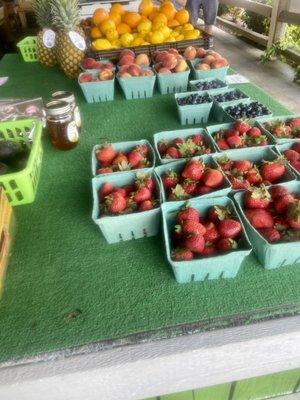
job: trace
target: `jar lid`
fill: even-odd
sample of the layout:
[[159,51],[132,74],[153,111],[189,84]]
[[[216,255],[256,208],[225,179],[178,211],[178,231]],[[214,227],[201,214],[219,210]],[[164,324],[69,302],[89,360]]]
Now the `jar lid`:
[[69,91],[57,91],[53,93],[51,97],[56,100],[60,100],[64,101],[68,103],[71,103],[75,102],[75,97],[73,93]]
[[46,108],[46,112],[48,116],[57,116],[69,113],[71,110],[71,105],[64,101],[54,100],[49,102],[48,102],[45,107]]

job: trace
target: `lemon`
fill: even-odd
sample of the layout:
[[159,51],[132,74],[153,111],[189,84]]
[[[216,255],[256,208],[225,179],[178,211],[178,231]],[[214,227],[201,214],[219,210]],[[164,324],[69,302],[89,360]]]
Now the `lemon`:
[[176,39],[175,38],[170,36],[166,41],[169,42],[176,42]]
[[163,26],[160,30],[164,36],[165,41],[168,37],[169,37],[171,32],[170,28],[166,27],[168,26]]
[[174,31],[174,32],[181,33],[183,27],[181,26],[179,26],[175,28]]
[[180,34],[176,39],[176,41],[181,41],[185,39],[185,36],[182,34]]
[[150,45],[150,42],[144,41],[141,43],[141,45],[146,46]]
[[114,42],[113,41],[118,39],[119,35],[117,31],[118,30],[112,29],[114,30],[110,30],[106,32],[106,37],[110,42]]
[[143,21],[139,23],[137,27],[137,31],[142,34],[144,35],[151,31],[152,25],[151,21]]
[[132,45],[135,46],[140,46],[143,42],[143,38],[137,37],[133,40]]
[[152,29],[155,30],[155,31],[160,29],[164,27],[165,26],[166,26],[163,22],[159,21],[155,22],[152,24]]
[[126,33],[122,35],[121,34],[120,41],[123,47],[129,47],[133,41],[134,39],[133,35],[129,33]]
[[179,32],[175,31],[173,31],[170,36],[176,39],[180,34]]
[[157,31],[152,32],[152,34],[150,38],[150,43],[153,44],[160,44],[164,42],[164,37],[163,33],[157,30]]
[[200,34],[200,31],[197,29],[192,29],[194,30],[184,32],[184,38],[187,40],[191,40],[199,38]]
[[116,48],[116,49],[121,47],[121,43],[120,40],[117,39],[117,40],[112,41],[111,44],[112,48]]
[[96,51],[105,50],[111,49],[111,43],[106,39],[98,39],[92,42],[93,46],[93,47]]
[[182,31],[190,31],[194,30],[194,28],[192,24],[188,23],[184,25],[183,24]]

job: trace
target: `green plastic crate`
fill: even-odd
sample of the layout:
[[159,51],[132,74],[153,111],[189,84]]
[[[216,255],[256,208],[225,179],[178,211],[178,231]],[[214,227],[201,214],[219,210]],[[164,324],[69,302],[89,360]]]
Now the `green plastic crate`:
[[[274,148],[275,151],[278,152],[279,155],[283,155],[283,153],[284,151],[292,148],[293,144],[297,142],[300,143],[300,140],[293,140],[292,142],[288,142],[280,144],[277,144]],[[290,168],[296,176],[298,180],[299,178],[300,180],[300,172],[292,166],[290,162],[288,162]]]
[[38,61],[37,52],[37,37],[35,36],[29,36],[17,43],[17,47],[19,48],[25,62],[34,62]]
[[[90,82],[80,83],[80,76],[83,74],[80,74],[78,78],[78,82],[84,95],[86,100],[88,103],[99,102],[103,102],[110,101],[114,100],[114,96],[115,78],[111,80],[101,81]],[[97,75],[100,71],[90,70],[88,71],[93,75]]]
[[[161,158],[160,154],[158,150],[158,144],[162,139],[170,140],[174,139],[178,137],[186,138],[196,134],[202,134],[204,138],[204,142],[209,146],[211,150],[211,154],[215,153],[216,149],[215,144],[212,138],[207,132],[204,128],[189,128],[191,129],[186,129],[170,131],[166,131],[155,133],[153,137],[154,141],[154,145],[158,158],[160,164],[166,164],[171,162],[178,161],[178,159]],[[186,158],[180,158],[181,160]]]
[[[113,148],[117,151],[120,152],[129,152],[134,146],[143,145],[147,145],[147,146],[149,150],[149,154],[148,158],[151,163],[150,167],[146,170],[153,169],[155,165],[155,153],[153,148],[149,141],[147,140],[141,139],[143,140],[135,141],[131,141],[112,143]],[[92,154],[92,172],[93,176],[97,176],[98,161],[96,157],[96,152],[99,148],[100,150],[101,145],[96,145],[93,147]],[[144,169],[134,169],[130,171],[143,171]],[[111,176],[112,172],[107,174],[101,174],[101,176],[107,175]],[[123,173],[128,171],[117,171],[119,172],[114,172],[117,173]]]
[[116,77],[122,89],[126,99],[128,100],[133,99],[151,98],[153,95],[154,86],[156,78],[156,75],[151,76],[146,76],[130,77],[122,78],[119,76]]
[[[176,223],[176,212],[186,202],[182,201],[180,202],[162,203],[163,230],[165,242],[165,246],[167,259],[173,270],[177,282],[182,283],[186,283],[196,281],[200,281],[223,278],[234,278],[237,274],[244,260],[250,253],[252,249],[244,227],[239,250],[232,251],[225,254],[209,257],[200,258],[189,261],[174,261],[171,257],[171,248],[170,232],[172,228]],[[189,201],[189,205],[197,209],[201,215],[205,215],[209,208],[215,205],[229,206],[234,215],[240,219],[236,209],[232,201],[226,197],[220,197],[216,198],[210,198],[201,200],[201,201],[193,199]]]
[[[108,243],[116,243],[118,242],[147,237],[156,236],[159,230],[160,220],[160,206],[154,209],[146,211],[123,215],[99,217],[99,206],[98,191],[105,182],[110,182],[114,185],[121,186],[133,183],[136,175],[135,173],[130,171],[131,172],[112,174],[108,176],[97,176],[92,179],[93,201],[93,205],[92,218],[99,227],[103,235]],[[161,202],[160,187],[159,182],[151,170],[144,170],[144,172],[148,172],[155,179],[156,185],[157,197]]]
[[[177,93],[175,95],[175,99],[177,107],[179,118],[181,125],[205,123],[209,120],[210,114],[213,104],[213,100],[211,97],[211,102],[202,104],[192,105],[179,106],[177,100],[178,98],[182,98],[192,94],[198,93],[198,90],[193,92]],[[203,92],[204,94],[208,92]]]
[[162,94],[169,94],[187,91],[190,71],[190,69],[187,70],[182,72],[173,73],[169,74],[163,74],[157,73],[157,77],[159,92]]
[[[162,181],[162,177],[165,173],[171,169],[176,172],[180,172],[184,167],[187,161],[184,159],[178,161],[158,166],[154,168],[154,170],[159,180],[161,188],[162,198],[164,202],[168,201],[168,202],[172,201],[167,199],[167,195]],[[224,177],[224,181],[221,187],[216,189],[209,193],[195,196],[192,198],[199,199],[214,197],[225,196],[231,192],[231,185],[224,173],[222,172]],[[201,160],[207,165],[214,168],[218,168],[222,171],[216,161],[211,156],[205,155],[203,156],[199,156],[191,158],[190,160]]]
[[[272,269],[294,264],[300,263],[300,250],[299,241],[284,243],[277,243],[271,244],[264,239],[250,223],[243,211],[242,205],[244,192],[239,192],[234,195],[234,200],[237,206],[237,209],[243,222],[251,244],[258,259],[264,268],[268,269]],[[300,194],[300,182],[296,181],[281,185],[288,188],[290,192]]]
[[288,116],[282,116],[270,117],[272,116],[261,117],[259,120],[259,127],[264,130],[264,131],[269,133],[273,137],[276,144],[281,144],[290,142],[299,141],[299,139],[295,139],[283,138],[281,139],[277,138],[268,131],[264,126],[264,122],[273,121],[283,121],[285,122],[293,118],[300,118],[300,114],[292,114]]
[[[191,90],[200,92],[204,92],[207,91],[211,94],[213,94],[221,89],[228,89],[228,85],[223,81],[219,79],[215,78],[203,78],[205,79],[191,80],[189,83]],[[222,84],[222,86],[221,88],[206,90],[199,90],[196,85],[198,83],[200,83],[213,81],[215,80]]]
[[202,59],[197,58],[194,60],[190,61],[191,68],[193,72],[194,79],[198,80],[199,79],[204,79],[209,78],[218,79],[224,82],[226,81],[227,71],[228,73],[229,66],[214,69],[206,70],[196,70],[195,67],[201,60]]
[[0,122],[0,139],[5,139],[19,142],[30,135],[33,141],[31,151],[25,168],[19,172],[6,174],[0,176],[0,184],[4,189],[10,203],[14,206],[30,203],[34,201],[40,174],[43,150],[41,141],[42,125],[40,121],[31,119],[8,122]]

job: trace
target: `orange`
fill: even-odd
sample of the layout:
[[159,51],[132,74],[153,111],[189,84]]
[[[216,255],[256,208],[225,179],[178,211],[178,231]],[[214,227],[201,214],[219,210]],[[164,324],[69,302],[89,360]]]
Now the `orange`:
[[127,33],[131,33],[131,29],[130,26],[124,23],[120,23],[117,27],[117,31],[119,34],[120,35]]
[[160,8],[160,13],[162,13],[166,16],[168,20],[170,20],[174,19],[176,12],[176,10],[174,6],[171,2],[166,2],[162,4]]
[[112,30],[116,30],[116,26],[113,20],[109,19],[105,20],[100,23],[100,29],[103,34],[106,34],[106,32]]
[[102,37],[102,34],[99,28],[95,26],[91,28],[90,33],[90,37],[93,39],[97,39]]
[[153,9],[151,13],[149,14],[148,18],[151,20],[153,20],[156,15],[158,15],[159,11],[158,7],[153,7]]
[[139,13],[144,16],[148,16],[152,13],[154,5],[153,7],[153,5],[152,0],[142,0],[139,6]]
[[179,23],[181,25],[188,23],[189,19],[189,14],[187,10],[183,9],[180,10],[176,12],[178,13],[175,14],[175,18]]
[[171,19],[173,20],[168,21],[168,27],[173,28],[180,25],[178,21],[175,19]]
[[153,22],[156,25],[160,24],[163,25],[167,25],[168,21],[168,20],[165,14],[161,13],[159,13],[154,17]]
[[94,25],[98,25],[99,24],[106,19],[107,19],[108,15],[106,11],[102,8],[99,8],[95,10],[92,18],[92,21]]
[[113,20],[116,26],[121,23],[121,16],[120,14],[113,11],[112,10],[109,14],[109,19]]
[[117,3],[113,3],[111,7],[110,12],[118,13],[119,15],[123,15],[126,11],[122,5],[123,4]]
[[130,26],[132,28],[136,28],[139,23],[141,19],[141,15],[136,12],[127,12],[123,15],[122,22],[123,22]]

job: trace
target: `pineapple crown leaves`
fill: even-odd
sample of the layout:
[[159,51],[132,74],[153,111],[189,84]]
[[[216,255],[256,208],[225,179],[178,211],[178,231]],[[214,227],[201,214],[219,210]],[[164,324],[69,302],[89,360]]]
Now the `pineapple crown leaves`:
[[42,28],[52,28],[53,26],[53,16],[52,12],[51,3],[47,0],[35,0],[33,3],[33,8],[38,25]]
[[78,0],[52,0],[50,1],[53,18],[53,24],[57,29],[61,31],[68,32],[75,29],[79,25],[80,21],[80,16],[79,5]]

